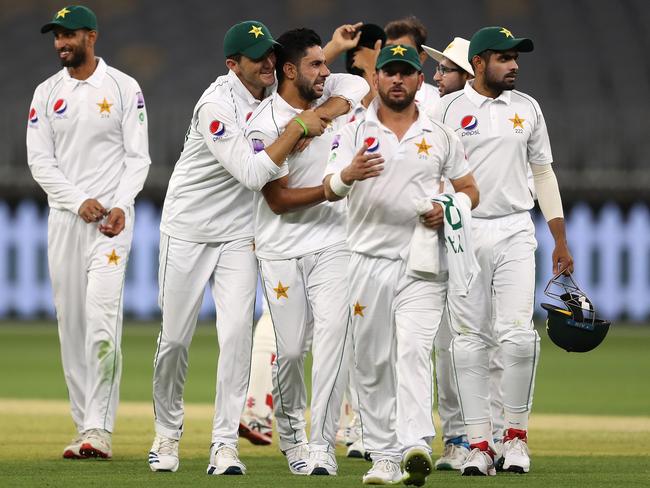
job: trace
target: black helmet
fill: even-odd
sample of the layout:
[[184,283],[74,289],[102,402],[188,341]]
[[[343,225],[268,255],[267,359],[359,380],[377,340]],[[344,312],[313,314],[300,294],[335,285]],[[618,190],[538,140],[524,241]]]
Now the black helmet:
[[551,340],[558,346],[569,352],[587,352],[597,347],[604,339],[608,332],[611,322],[597,318],[595,309],[592,303],[583,291],[578,287],[571,274],[565,275],[559,273],[552,278],[547,285],[544,293],[548,296],[563,303],[568,308],[563,308],[552,304],[542,303],[541,306],[548,312],[547,323],[547,332]]

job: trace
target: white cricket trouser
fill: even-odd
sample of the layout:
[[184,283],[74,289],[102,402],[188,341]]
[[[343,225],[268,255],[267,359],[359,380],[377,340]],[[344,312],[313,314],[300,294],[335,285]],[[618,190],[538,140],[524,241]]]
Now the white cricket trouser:
[[490,421],[489,350],[497,340],[503,364],[502,386],[504,414],[530,412],[533,394],[535,372],[539,355],[539,337],[533,327],[532,317],[534,303],[536,242],[533,223],[528,212],[522,212],[504,217],[492,219],[474,219],[472,232],[476,255],[481,269],[467,297],[449,296],[448,304],[452,328],[457,333],[452,342],[452,360],[459,393],[461,410],[466,425],[482,424]]
[[[455,334],[450,327],[447,310],[444,311],[439,330],[434,342],[435,348],[435,367],[438,407],[438,411],[441,421],[443,439],[444,443],[466,434],[460,407],[457,388],[453,373],[451,357],[451,343]],[[498,346],[494,346],[489,349],[490,404],[491,406],[493,427],[493,438],[502,438],[504,427],[504,417],[501,384],[503,365]]]
[[68,211],[51,209],[48,221],[48,260],[57,318],[63,368],[71,405],[72,418],[79,432],[93,428],[104,429],[112,433],[119,399],[119,388],[122,365],[121,347],[122,327],[122,301],[126,267],[132,239],[134,221],[133,208],[125,210],[126,221],[124,230],[117,237],[109,238],[99,232],[97,223],[85,223],[79,216]]
[[313,359],[312,372],[311,425],[309,440],[310,450],[334,452],[337,427],[347,371],[347,365],[344,360],[346,347],[350,347],[347,338],[349,334],[349,321],[347,272],[350,254],[345,245],[341,244],[299,258],[283,260],[260,260],[260,270],[276,336],[276,358],[273,368],[273,399],[276,422],[282,451],[307,442],[305,427],[306,389],[304,379],[304,360],[310,336],[313,331],[312,354]]
[[244,415],[254,419],[272,419],[272,391],[273,387],[272,376],[272,365],[275,359],[276,347],[272,321],[269,313],[265,311],[255,326],[252,351],[251,370]]
[[355,360],[355,383],[358,393],[364,448],[370,452],[374,460],[385,458],[401,459],[402,450],[419,445],[430,451],[430,443],[435,434],[432,416],[433,400],[433,375],[431,358],[434,340],[444,307],[448,281],[436,282],[422,280],[405,275],[405,261],[371,257],[353,252],[350,264],[350,294],[353,313],[352,330]]
[[222,243],[197,243],[180,240],[161,233],[159,276],[159,303],[162,313],[162,323],[154,365],[153,392],[156,433],[179,440],[183,431],[183,394],[188,364],[188,351],[196,325],[206,284],[210,284],[216,310],[216,322],[219,350],[212,442],[237,446],[239,420],[244,408],[250,371],[255,291],[257,276],[257,262],[253,249],[253,238],[248,238]]

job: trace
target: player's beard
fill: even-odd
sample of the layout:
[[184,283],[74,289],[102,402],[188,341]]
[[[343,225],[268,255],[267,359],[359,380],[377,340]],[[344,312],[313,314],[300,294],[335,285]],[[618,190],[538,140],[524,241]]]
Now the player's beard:
[[394,99],[390,97],[390,88],[386,91],[378,90],[378,93],[384,105],[386,105],[390,109],[396,112],[401,112],[408,108],[412,104],[414,100],[416,95],[416,91],[409,93],[407,89],[404,86],[405,96],[401,99]]
[[[510,90],[515,90],[516,72],[509,72],[504,75],[499,79],[490,71],[489,64],[485,74],[485,83],[488,88],[494,91],[499,92]],[[508,76],[514,74],[515,76],[514,78],[505,78]]]
[[87,53],[85,49],[82,45],[77,46],[73,46],[71,52],[70,56],[66,59],[62,59],[61,62],[62,66],[68,68],[77,68],[86,62],[87,57]]
[[298,73],[296,80],[296,87],[301,97],[305,100],[309,102],[316,100],[321,97],[321,94],[317,93],[314,87],[314,84],[324,82],[324,78],[319,77],[314,81],[310,80]]

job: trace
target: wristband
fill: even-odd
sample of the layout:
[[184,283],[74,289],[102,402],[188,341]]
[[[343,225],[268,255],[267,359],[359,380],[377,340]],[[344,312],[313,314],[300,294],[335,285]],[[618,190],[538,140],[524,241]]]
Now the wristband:
[[309,132],[307,127],[305,123],[297,116],[292,119],[301,126],[303,130],[303,134],[306,138],[309,134]]
[[353,185],[348,185],[343,182],[341,178],[340,172],[332,174],[332,175],[329,181],[330,188],[334,193],[340,197],[346,197],[351,190]]

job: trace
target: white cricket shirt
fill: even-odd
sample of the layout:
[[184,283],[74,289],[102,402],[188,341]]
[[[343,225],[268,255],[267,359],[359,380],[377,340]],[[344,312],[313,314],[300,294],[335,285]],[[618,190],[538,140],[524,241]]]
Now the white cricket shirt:
[[248,90],[231,70],[227,75],[220,76],[205,91],[194,108],[191,121],[182,152],[172,174],[164,203],[160,228],[162,232],[176,238],[193,242],[224,242],[253,236],[253,190],[258,190],[281,170],[263,151],[258,154],[253,154],[244,136],[244,126],[260,102]]
[[398,259],[406,257],[418,215],[416,208],[419,200],[432,197],[439,193],[439,184],[442,177],[458,180],[469,172],[460,140],[450,129],[433,120],[421,110],[417,118],[400,142],[392,131],[381,124],[377,116],[378,100],[374,100],[367,110],[365,119],[346,125],[341,131],[338,145],[333,145],[325,174],[333,174],[348,166],[365,141],[368,146],[368,152],[379,152],[385,160],[383,172],[378,177],[355,182],[348,197],[347,243],[352,251],[372,256]]
[[[345,220],[345,202],[324,202],[309,208],[277,215],[271,210],[262,194],[258,193],[255,197],[255,244],[258,257],[269,260],[294,258],[319,251],[328,247],[342,243],[346,241]],[[339,128],[347,123],[349,114],[344,114],[333,121],[321,136],[314,138],[306,150],[290,155],[277,178],[288,175],[289,186],[294,188],[318,186],[322,184],[330,148],[334,142],[335,135]],[[275,94],[263,102],[251,118],[246,134],[254,150],[261,150],[278,138],[286,124],[302,111],[287,103],[279,94]],[[332,74],[326,79],[324,95],[314,103],[314,107],[323,103],[331,96],[341,93],[354,105],[368,92],[368,84],[360,77],[344,74]]]
[[462,141],[469,164],[480,190],[480,204],[471,212],[474,218],[496,218],[531,209],[534,204],[528,182],[529,164],[545,165],[553,162],[547,127],[539,105],[532,97],[517,91],[505,91],[495,100],[476,93],[470,80],[462,90],[442,97],[434,117],[453,129]]
[[135,197],[143,187],[151,162],[148,151],[147,122],[144,99],[138,83],[131,77],[107,65],[100,57],[92,75],[86,80],[73,79],[65,67],[36,88],[30,110],[26,137],[28,164],[34,178],[47,194],[49,207],[77,213],[82,203],[89,198],[97,199],[105,208],[119,207],[125,209],[133,205]]

